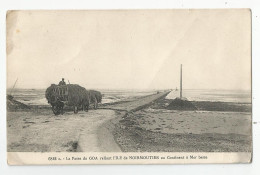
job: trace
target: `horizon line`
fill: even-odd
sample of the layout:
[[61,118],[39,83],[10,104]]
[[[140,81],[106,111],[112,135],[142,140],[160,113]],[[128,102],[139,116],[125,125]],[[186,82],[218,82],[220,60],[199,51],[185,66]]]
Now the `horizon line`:
[[[96,88],[92,87],[90,88],[85,88],[88,89],[93,89],[110,90],[173,90],[173,91],[177,88]],[[222,88],[224,89],[220,88],[183,88],[183,90],[239,90],[250,91],[248,90],[252,91],[252,88],[248,89],[228,89]],[[13,88],[16,89],[21,89],[23,90],[28,89],[26,90],[30,89],[31,90],[35,89],[40,90],[45,89],[47,88]],[[8,87],[10,88],[6,88],[6,90],[12,89],[12,87]],[[179,91],[179,88],[178,89]]]

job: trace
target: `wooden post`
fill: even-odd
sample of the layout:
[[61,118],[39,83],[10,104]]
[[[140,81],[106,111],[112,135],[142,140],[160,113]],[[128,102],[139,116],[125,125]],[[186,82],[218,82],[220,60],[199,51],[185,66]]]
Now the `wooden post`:
[[182,65],[181,63],[180,72],[180,98],[182,98]]
[[12,93],[18,80],[18,78],[17,78],[11,90],[10,95],[12,95]]

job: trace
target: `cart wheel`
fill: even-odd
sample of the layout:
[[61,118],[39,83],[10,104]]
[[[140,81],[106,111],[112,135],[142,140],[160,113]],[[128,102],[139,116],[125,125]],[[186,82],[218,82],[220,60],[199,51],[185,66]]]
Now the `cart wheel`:
[[89,108],[89,106],[88,104],[85,108],[85,112],[88,112]]
[[60,109],[56,106],[52,106],[52,110],[55,115],[59,115],[60,113]]
[[74,107],[74,114],[77,114],[78,112],[78,108],[76,107]]

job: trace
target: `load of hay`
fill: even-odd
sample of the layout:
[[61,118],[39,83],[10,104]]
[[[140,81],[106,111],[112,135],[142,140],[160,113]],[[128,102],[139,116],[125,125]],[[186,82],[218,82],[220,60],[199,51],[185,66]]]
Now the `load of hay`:
[[175,98],[167,107],[167,109],[172,110],[197,110],[197,109],[191,102],[186,99],[182,98],[184,99],[179,98]]
[[99,102],[100,104],[102,100],[102,96],[101,92],[94,90],[89,90],[90,99],[90,103],[93,103],[94,105],[94,109],[97,109],[98,105]]
[[89,111],[88,110],[90,102],[90,97],[89,93],[85,88],[75,84],[63,85],[61,86],[53,84],[51,86],[46,89],[46,91],[45,95],[48,102],[52,107],[52,109],[55,115],[62,114],[64,105],[71,106],[75,107],[74,108],[74,113],[78,113],[78,108],[82,107],[82,111],[83,110]]

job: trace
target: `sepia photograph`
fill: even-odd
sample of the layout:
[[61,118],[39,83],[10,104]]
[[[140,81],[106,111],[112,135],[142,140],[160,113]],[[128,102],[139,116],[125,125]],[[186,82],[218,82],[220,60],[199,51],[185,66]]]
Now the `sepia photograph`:
[[[201,163],[250,163],[252,159],[252,112],[251,67],[251,9],[166,9],[164,10],[20,10],[8,11],[6,15],[6,80],[6,102],[7,152],[9,164],[92,164],[112,164]],[[38,158],[46,154],[46,158]]]

